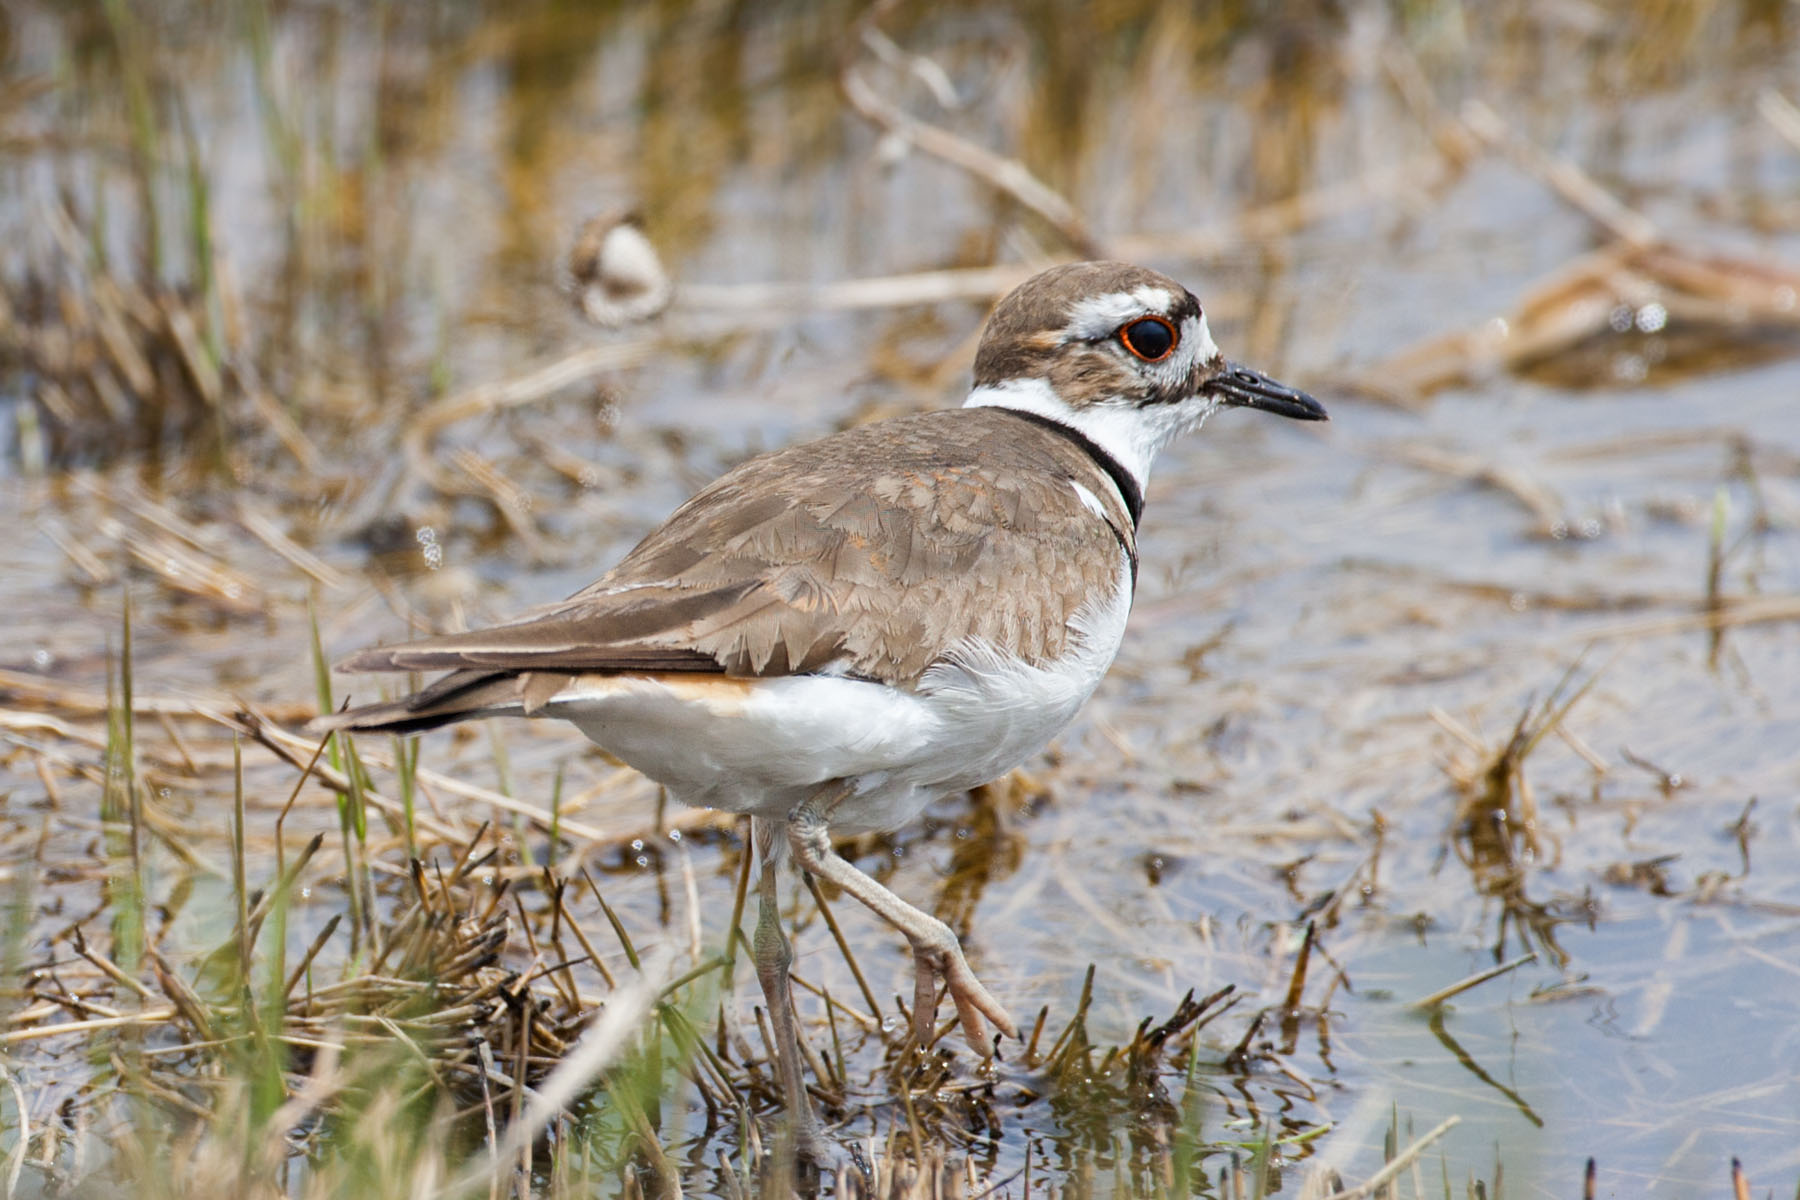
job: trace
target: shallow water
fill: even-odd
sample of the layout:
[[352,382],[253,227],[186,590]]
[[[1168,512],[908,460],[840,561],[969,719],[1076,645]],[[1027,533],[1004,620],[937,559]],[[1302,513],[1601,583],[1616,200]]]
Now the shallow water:
[[[1206,17],[1124,3],[899,7],[882,28],[943,71],[959,106],[940,106],[926,76],[862,61],[867,76],[910,111],[1021,160],[1070,197],[1101,237],[1192,284],[1228,353],[1312,389],[1333,412],[1323,429],[1225,413],[1159,463],[1142,534],[1143,581],[1124,651],[1098,697],[1031,775],[1046,789],[971,860],[991,815],[961,796],[887,843],[893,887],[963,927],[978,970],[1015,1013],[1067,1012],[1095,964],[1094,1035],[1118,1039],[1192,989],[1237,986],[1250,1008],[1281,1005],[1306,921],[1334,888],[1350,893],[1321,926],[1303,1014],[1251,1076],[1219,1079],[1207,1134],[1336,1125],[1306,1151],[1355,1181],[1375,1168],[1393,1107],[1420,1133],[1451,1113],[1464,1119],[1441,1145],[1453,1181],[1502,1165],[1513,1194],[1571,1194],[1588,1156],[1617,1195],[1722,1192],[1732,1156],[1778,1194],[1800,1176],[1799,991],[1800,628],[1795,613],[1706,633],[1709,547],[1725,548],[1715,594],[1778,600],[1800,594],[1800,377],[1793,332],[1677,326],[1595,338],[1524,373],[1495,369],[1399,408],[1372,399],[1401,349],[1490,321],[1598,241],[1593,222],[1498,152],[1450,173],[1396,79],[1411,62],[1450,112],[1478,97],[1530,142],[1579,165],[1678,245],[1800,265],[1800,153],[1756,107],[1765,88],[1794,97],[1792,13],[1776,5],[1315,8]],[[13,363],[0,380],[1,601],[16,617],[0,666],[103,693],[128,581],[139,693],[295,707],[311,702],[307,597],[330,655],[404,633],[403,612],[433,623],[488,620],[585,584],[698,485],[743,456],[870,416],[958,403],[984,306],[975,300],[846,312],[689,306],[647,330],[597,334],[556,291],[556,260],[588,214],[634,203],[680,284],[818,282],[1069,255],[1053,228],[917,149],[902,156],[844,108],[831,74],[857,8],[688,3],[586,10],[552,4],[393,9],[168,5],[119,25],[94,8],[23,7],[10,14],[0,224],[12,307],[76,273],[47,230],[58,195],[116,271],[132,274],[146,228],[132,173],[132,73],[191,122],[219,272],[203,304],[317,452],[309,465],[249,417],[226,438],[193,413],[56,437],[33,468],[44,373]],[[433,398],[529,370],[606,339],[648,347],[641,366],[588,375],[529,404],[447,425],[434,447],[451,489],[406,469],[401,432]],[[1523,767],[1538,813],[1535,849],[1464,826],[1458,788],[1568,672],[1589,688]],[[55,739],[15,729],[1,759],[12,853],[87,862],[92,833],[58,819],[32,757]],[[610,769],[569,734],[504,729],[513,794],[604,782]],[[154,151],[165,285],[194,280],[188,150],[172,133]],[[1083,1177],[1068,1134],[1033,1108],[981,1153],[999,1179],[1029,1160],[1072,1186]],[[1347,190],[1393,169],[1406,181],[1273,237],[1240,221],[1299,192]],[[642,929],[665,919],[668,879],[608,851],[617,901]],[[882,995],[906,982],[897,939],[840,911]],[[492,741],[437,734],[426,761],[494,783]],[[1528,950],[1539,959],[1457,997],[1434,1022],[1407,1002]],[[726,920],[730,861],[709,841],[695,854],[709,931]],[[651,791],[614,786],[583,815],[608,829],[647,822]],[[323,580],[246,531],[246,505],[324,561]],[[473,451],[504,480],[511,521],[452,462]],[[204,846],[218,793],[164,798]],[[800,936],[801,971],[842,974],[813,920]],[[180,550],[237,572],[237,593],[199,582]],[[1536,486],[1554,521],[1491,482],[1496,468]],[[1185,234],[1226,231],[1202,256],[1178,249]],[[263,767],[276,806],[290,783]]]

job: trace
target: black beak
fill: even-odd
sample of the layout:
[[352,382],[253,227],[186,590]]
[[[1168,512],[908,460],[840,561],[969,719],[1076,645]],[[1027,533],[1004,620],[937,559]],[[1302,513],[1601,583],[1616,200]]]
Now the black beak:
[[1328,414],[1320,403],[1305,393],[1279,383],[1251,369],[1227,362],[1221,371],[1203,385],[1202,391],[1218,397],[1223,405],[1248,407],[1299,420],[1316,421],[1328,420]]

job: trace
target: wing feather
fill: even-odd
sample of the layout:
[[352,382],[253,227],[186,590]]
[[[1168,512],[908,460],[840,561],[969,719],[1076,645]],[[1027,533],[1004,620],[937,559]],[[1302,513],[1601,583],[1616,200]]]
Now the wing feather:
[[[469,706],[517,703],[535,709],[554,693],[551,679],[586,673],[695,673],[750,677],[837,670],[905,687],[970,638],[993,641],[1034,662],[1062,654],[1075,612],[1092,587],[1110,588],[1133,545],[1133,525],[1111,479],[1070,441],[997,409],[965,409],[894,419],[744,462],[688,501],[603,578],[567,599],[497,627],[362,651],[339,665],[346,671],[452,671],[407,701],[392,720],[455,719]],[[1116,510],[1102,520],[1081,502],[1072,480]]]

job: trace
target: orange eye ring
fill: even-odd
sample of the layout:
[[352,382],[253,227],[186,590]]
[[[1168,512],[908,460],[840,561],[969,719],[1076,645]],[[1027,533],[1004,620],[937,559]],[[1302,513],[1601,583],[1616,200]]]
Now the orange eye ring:
[[1174,325],[1162,316],[1146,315],[1135,319],[1120,327],[1115,334],[1120,344],[1138,359],[1147,363],[1158,363],[1170,357],[1179,343],[1179,336]]

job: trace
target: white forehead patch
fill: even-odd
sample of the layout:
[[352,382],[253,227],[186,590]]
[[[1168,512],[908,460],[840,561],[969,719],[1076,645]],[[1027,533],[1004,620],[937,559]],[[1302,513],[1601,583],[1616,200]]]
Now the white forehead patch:
[[1071,307],[1069,320],[1063,331],[1063,342],[1082,341],[1107,337],[1131,318],[1150,313],[1167,315],[1174,306],[1174,296],[1165,288],[1147,284],[1127,292],[1108,293],[1083,299]]

